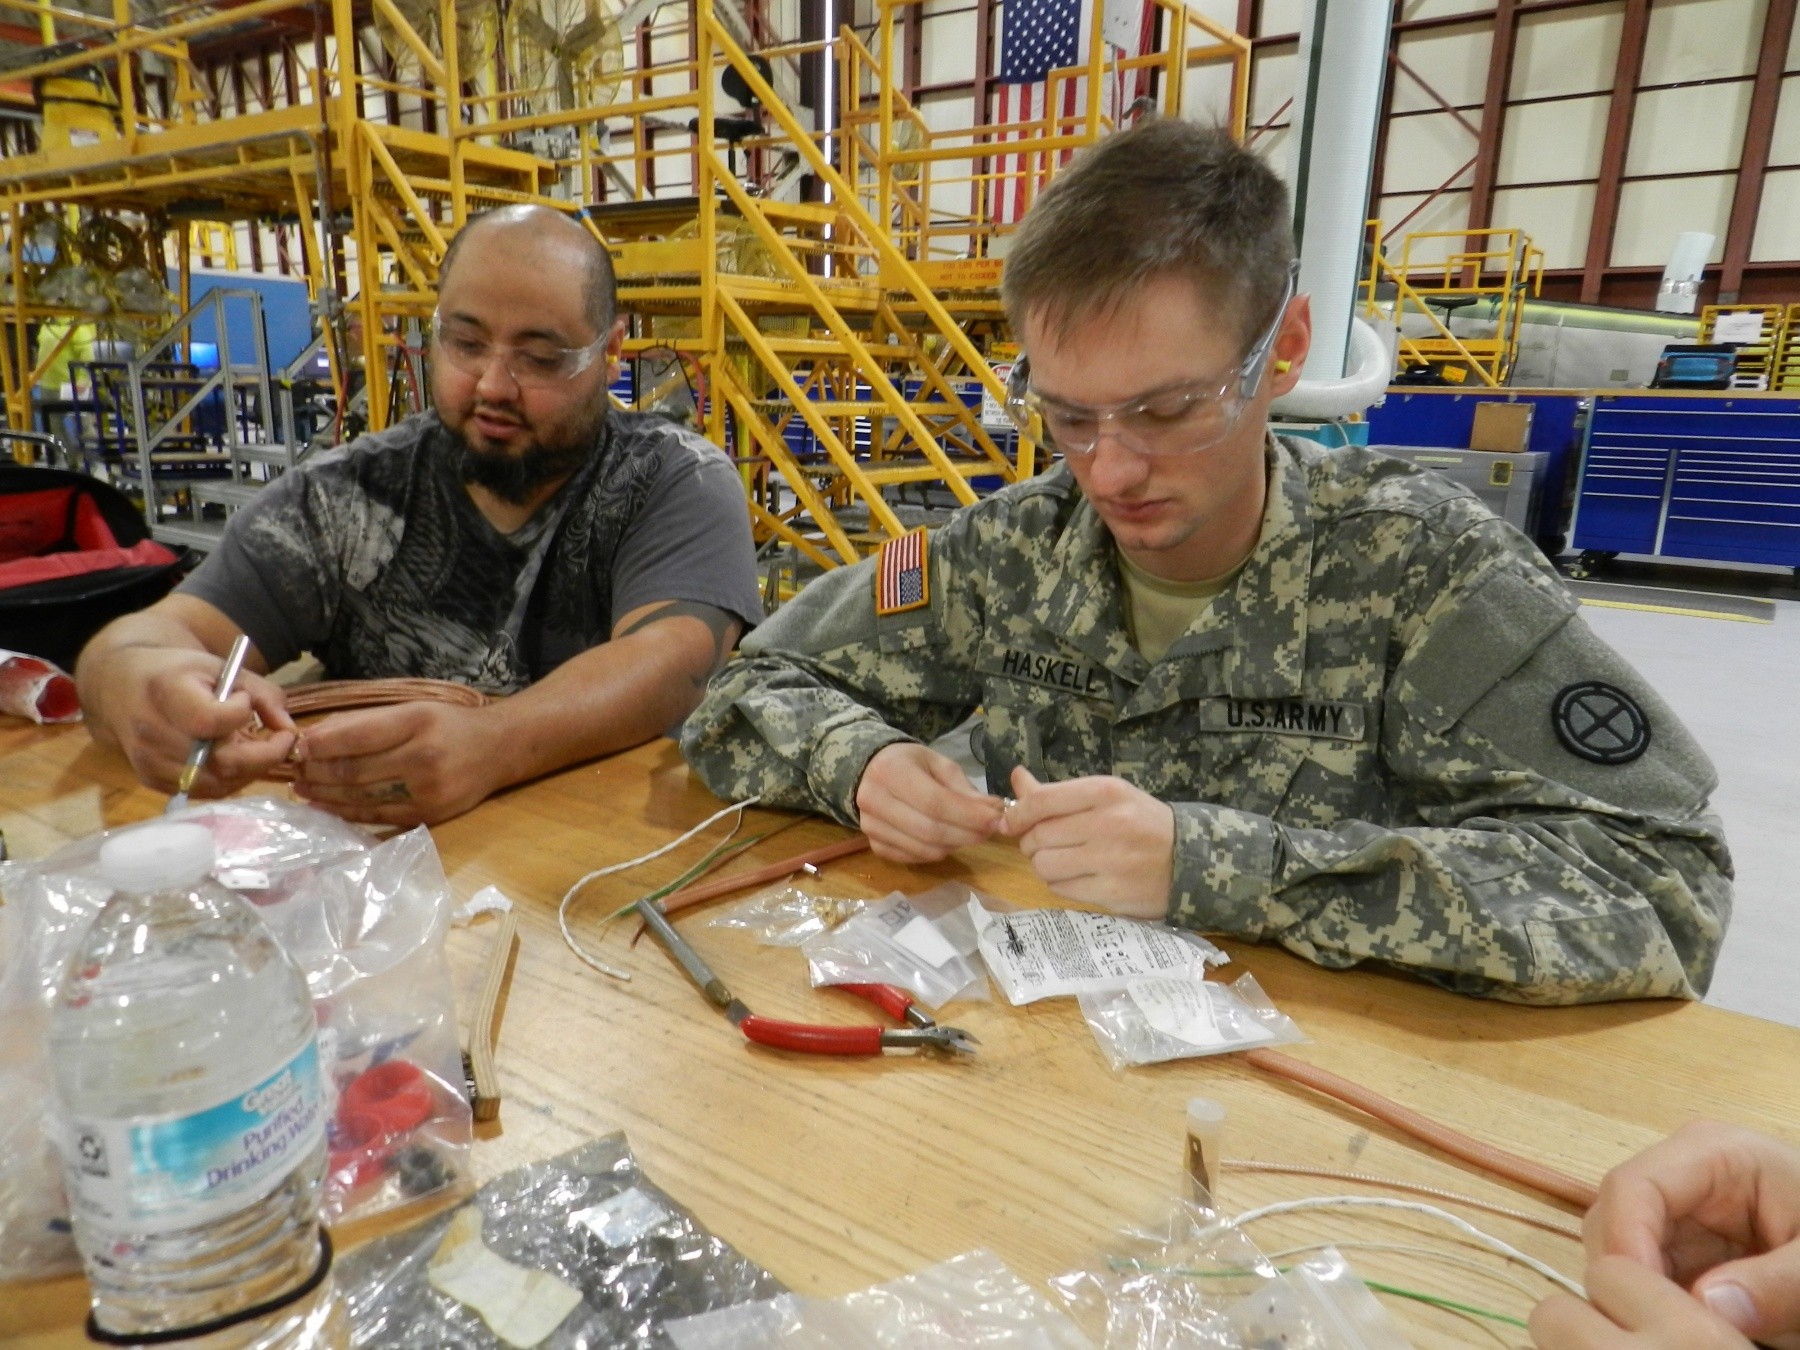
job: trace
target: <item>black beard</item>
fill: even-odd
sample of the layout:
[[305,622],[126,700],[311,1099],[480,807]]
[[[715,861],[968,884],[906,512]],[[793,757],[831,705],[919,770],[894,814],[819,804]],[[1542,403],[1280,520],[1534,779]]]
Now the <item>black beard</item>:
[[456,437],[461,447],[461,476],[465,485],[481,487],[503,501],[516,506],[526,506],[546,484],[568,476],[584,465],[596,449],[596,431],[585,435],[579,442],[566,444],[535,444],[518,456],[502,452],[490,454],[479,451],[464,437]]

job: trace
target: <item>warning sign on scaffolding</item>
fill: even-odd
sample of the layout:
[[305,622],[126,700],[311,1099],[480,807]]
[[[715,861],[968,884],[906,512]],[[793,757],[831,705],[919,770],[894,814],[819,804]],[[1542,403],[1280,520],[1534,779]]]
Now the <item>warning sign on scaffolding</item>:
[[[980,419],[983,426],[992,429],[1010,429],[1012,424],[1002,404],[993,397],[992,393],[983,385]],[[1013,363],[1007,362],[993,366],[993,374],[1004,389],[1012,373]]]
[[993,289],[999,286],[1004,269],[1004,260],[1000,258],[969,258],[918,262],[913,265],[921,279],[935,290],[976,290]]

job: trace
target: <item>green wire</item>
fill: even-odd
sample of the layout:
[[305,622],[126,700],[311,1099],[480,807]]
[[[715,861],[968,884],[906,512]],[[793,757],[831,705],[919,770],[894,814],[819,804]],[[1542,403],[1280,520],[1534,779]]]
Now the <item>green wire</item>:
[[633,911],[645,900],[659,900],[688,884],[711,869],[714,865],[723,863],[788,827],[785,823],[774,829],[762,832],[743,840],[734,842],[728,838],[674,880],[638,899],[628,903],[606,916],[602,923],[609,924]]
[[1503,1323],[1523,1329],[1528,1327],[1527,1321],[1513,1316],[1464,1304],[1450,1299],[1371,1280],[1365,1279],[1364,1283],[1371,1289],[1454,1311]]
[[[1521,1328],[1528,1328],[1528,1322],[1510,1315],[1465,1304],[1447,1298],[1376,1281],[1366,1279],[1362,1281],[1371,1289],[1469,1315],[1475,1316]],[[1112,1258],[1108,1264],[1115,1270],[1128,1269],[1178,1275],[1193,1278],[1240,1278],[1258,1273],[1250,1270],[1232,1269],[1205,1271],[1172,1267],[1161,1267],[1126,1258]],[[1287,1274],[1294,1267],[1275,1267],[1281,1274]]]

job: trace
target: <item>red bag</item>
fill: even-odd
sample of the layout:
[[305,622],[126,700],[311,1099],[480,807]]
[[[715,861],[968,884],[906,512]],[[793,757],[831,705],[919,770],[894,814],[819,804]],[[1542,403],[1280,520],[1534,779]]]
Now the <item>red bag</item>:
[[28,718],[41,724],[54,724],[81,720],[81,710],[75,684],[70,676],[52,663],[33,656],[0,649],[0,713]]
[[150,539],[148,525],[126,496],[106,482],[75,472],[20,466],[0,460],[0,647],[36,656],[70,670],[85,642],[107,622],[155,602],[171,590],[185,561],[186,550],[174,551]]

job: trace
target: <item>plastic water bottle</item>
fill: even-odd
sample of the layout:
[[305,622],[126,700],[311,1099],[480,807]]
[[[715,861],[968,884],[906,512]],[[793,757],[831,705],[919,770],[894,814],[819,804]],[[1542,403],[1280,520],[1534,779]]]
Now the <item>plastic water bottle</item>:
[[210,879],[216,853],[210,831],[195,823],[155,823],[122,833],[102,845],[99,871],[115,893],[99,912],[65,974],[50,1023],[51,1056],[62,1117],[65,1172],[76,1239],[92,1289],[91,1328],[116,1344],[150,1333],[188,1333],[208,1350],[294,1350],[335,1344],[344,1334],[343,1317],[323,1267],[318,1198],[326,1155],[315,1017],[303,977],[250,904]]

